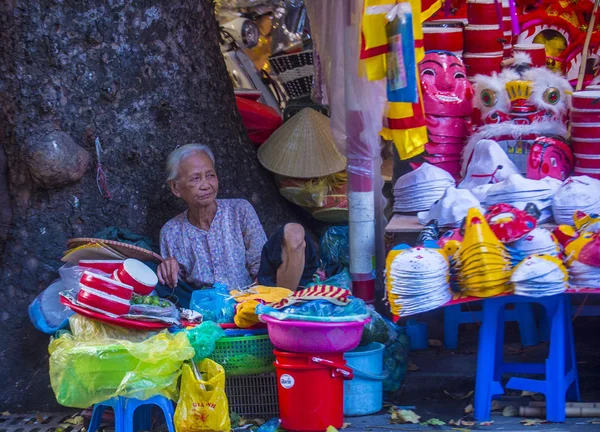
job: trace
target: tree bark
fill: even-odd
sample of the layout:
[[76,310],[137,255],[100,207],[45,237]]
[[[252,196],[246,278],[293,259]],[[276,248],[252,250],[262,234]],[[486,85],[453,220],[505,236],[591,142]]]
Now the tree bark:
[[[51,409],[56,403],[48,386],[47,355],[48,337],[36,331],[28,321],[26,305],[56,277],[67,238],[92,235],[106,226],[115,225],[157,238],[162,225],[184,208],[170,193],[165,182],[164,164],[167,154],[177,146],[194,141],[210,145],[216,154],[221,197],[240,197],[252,201],[267,231],[294,217],[289,206],[281,199],[269,175],[259,166],[253,146],[247,138],[236,107],[233,91],[218,44],[218,28],[211,0],[0,0],[0,221],[0,241],[4,245],[0,265],[0,383],[0,406],[8,410]],[[97,184],[96,138],[102,145],[100,161],[108,182],[103,189]]]

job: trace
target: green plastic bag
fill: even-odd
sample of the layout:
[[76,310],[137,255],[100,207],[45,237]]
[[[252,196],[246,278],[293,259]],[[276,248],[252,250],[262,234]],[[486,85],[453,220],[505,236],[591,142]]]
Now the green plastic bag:
[[[165,330],[142,341],[133,341],[125,339],[109,339],[105,331],[92,332],[84,331],[85,337],[64,333],[56,339],[52,338],[49,347],[50,358],[49,363],[51,385],[59,404],[71,407],[84,408],[117,396],[132,397],[144,400],[159,394],[176,401],[178,397],[177,385],[183,362],[194,357],[194,350],[183,332],[173,335]],[[99,330],[103,324],[96,324]]]

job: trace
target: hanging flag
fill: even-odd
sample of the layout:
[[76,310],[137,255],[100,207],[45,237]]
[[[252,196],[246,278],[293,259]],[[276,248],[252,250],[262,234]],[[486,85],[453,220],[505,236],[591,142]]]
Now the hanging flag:
[[[412,11],[412,17],[415,58],[414,72],[418,78],[417,65],[424,57],[422,22],[433,15],[442,5],[441,0],[411,0],[404,2],[396,0],[365,0],[362,22],[361,35],[361,53],[360,58],[363,62],[366,75],[369,80],[379,80],[387,77],[386,58],[388,51],[388,40],[386,30],[388,22],[386,15],[399,3],[409,3]],[[418,99],[416,103],[406,102],[389,102],[384,121],[385,126],[381,133],[384,138],[393,141],[401,159],[408,159],[418,155],[424,151],[424,146],[428,140],[422,103],[420,79],[416,79],[416,83]]]

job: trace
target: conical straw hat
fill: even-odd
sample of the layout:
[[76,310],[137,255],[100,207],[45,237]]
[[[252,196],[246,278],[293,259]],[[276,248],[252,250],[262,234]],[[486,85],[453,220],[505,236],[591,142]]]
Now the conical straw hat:
[[329,120],[326,116],[310,108],[305,108],[290,119],[274,132],[264,144],[258,149],[258,158],[261,164],[268,170],[274,173],[289,177],[300,178],[313,178],[325,176],[342,171],[346,168],[346,159],[338,150],[330,129]]

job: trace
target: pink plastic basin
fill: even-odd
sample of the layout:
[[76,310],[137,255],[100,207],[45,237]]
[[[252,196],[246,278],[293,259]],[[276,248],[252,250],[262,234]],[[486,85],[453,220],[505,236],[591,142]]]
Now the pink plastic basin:
[[261,320],[267,323],[270,340],[278,349],[298,353],[323,353],[346,352],[356,348],[360,342],[364,326],[370,319],[360,321],[327,323],[317,322],[278,320],[266,315],[261,315]]

